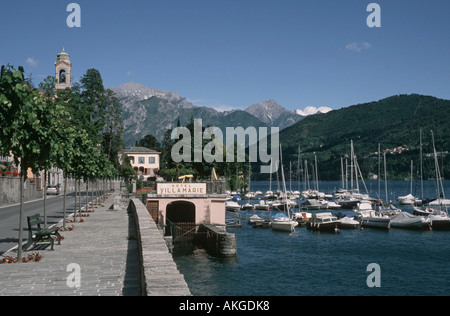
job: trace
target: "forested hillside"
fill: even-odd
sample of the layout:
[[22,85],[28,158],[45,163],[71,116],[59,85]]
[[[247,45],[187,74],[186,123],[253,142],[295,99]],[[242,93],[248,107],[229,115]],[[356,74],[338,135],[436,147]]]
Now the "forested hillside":
[[[431,131],[433,130],[437,152],[450,150],[450,101],[428,96],[414,94],[394,96],[375,102],[360,104],[323,114],[310,116],[280,132],[280,140],[284,149],[286,161],[297,162],[297,155],[299,145],[302,155],[302,160],[314,161],[315,152],[319,163],[318,169],[322,180],[340,179],[340,158],[350,154],[350,141],[353,140],[356,153],[362,170],[366,177],[369,172],[377,173],[377,157],[374,153],[378,150],[378,142],[383,150],[390,149],[387,153],[388,176],[392,179],[401,179],[409,177],[411,160],[414,160],[415,166],[419,166],[420,128],[423,132],[423,154],[433,153]],[[434,173],[434,162],[432,157],[425,157],[425,177],[432,177]],[[448,155],[439,158],[439,163],[443,165],[444,175],[450,178],[450,160]],[[401,153],[392,151],[397,147]]]

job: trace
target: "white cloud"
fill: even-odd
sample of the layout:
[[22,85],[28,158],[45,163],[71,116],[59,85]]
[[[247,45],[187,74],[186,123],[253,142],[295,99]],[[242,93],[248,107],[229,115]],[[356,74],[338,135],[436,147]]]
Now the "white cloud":
[[345,48],[350,51],[359,53],[363,51],[363,50],[367,50],[371,48],[372,48],[371,44],[367,42],[357,43],[358,42],[353,42],[346,45]]
[[312,106],[308,106],[303,110],[296,110],[296,113],[302,116],[307,116],[319,113],[327,113],[331,111],[332,111],[332,109],[328,107],[319,107],[319,108]]
[[39,63],[36,59],[32,57],[28,57],[26,60],[27,65],[28,65],[33,68],[37,68],[39,64]]

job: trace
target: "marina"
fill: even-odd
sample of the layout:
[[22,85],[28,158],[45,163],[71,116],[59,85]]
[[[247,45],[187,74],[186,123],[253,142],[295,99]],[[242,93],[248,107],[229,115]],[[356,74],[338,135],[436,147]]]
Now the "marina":
[[[265,227],[269,228],[269,219],[280,211],[241,210],[232,214],[241,216],[242,227],[228,227],[227,231],[236,235],[237,253],[236,258],[217,258],[200,249],[187,256],[174,256],[177,265],[184,275],[193,295],[266,295],[270,296],[285,295],[447,295],[450,288],[450,268],[447,263],[447,255],[450,251],[450,231],[425,228],[416,229],[402,229],[395,225],[388,229],[354,226],[355,230],[340,228],[330,232],[308,229],[302,219],[292,232],[279,231],[271,229],[254,229]],[[381,288],[369,288],[366,283],[367,274],[366,267],[371,263],[378,263],[381,268]],[[390,181],[388,189],[389,200],[394,201],[408,191],[408,185],[405,181]],[[320,186],[324,192],[334,192],[341,182],[320,182]],[[435,191],[432,181],[424,181],[425,195],[432,196]],[[257,182],[252,184],[255,190],[265,192],[269,187],[269,182]],[[328,212],[335,216],[344,210],[321,210],[306,212],[311,214]],[[404,213],[413,214],[412,205],[398,205],[399,209]],[[374,196],[369,188],[377,188],[376,182],[368,181],[369,195]],[[294,208],[291,213],[296,214],[307,213]],[[450,182],[445,180],[444,186],[448,192]],[[249,200],[253,204],[258,204],[260,200]]]

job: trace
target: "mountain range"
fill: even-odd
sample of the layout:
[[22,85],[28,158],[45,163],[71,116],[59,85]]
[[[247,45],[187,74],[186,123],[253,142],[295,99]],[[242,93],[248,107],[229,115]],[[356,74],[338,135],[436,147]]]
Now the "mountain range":
[[202,119],[204,126],[215,126],[225,130],[226,126],[235,127],[241,126],[245,128],[252,126],[257,128],[263,126],[271,127],[276,126],[281,130],[299,121],[305,117],[296,112],[288,110],[273,100],[266,101],[252,105],[244,110],[219,111],[213,108],[196,106],[183,97],[179,97],[178,93],[149,88],[137,83],[131,82],[112,89],[116,94],[122,106],[124,125],[124,140],[126,146],[131,146],[148,134],[155,136],[158,141],[162,141],[167,130],[175,127],[179,120],[182,125],[186,125],[192,117]]
[[[128,83],[113,89],[122,104],[125,129],[124,139],[126,146],[131,146],[146,135],[151,133],[161,142],[167,130],[175,127],[179,121],[184,126],[193,118],[202,118],[204,126],[215,126],[225,130],[226,126],[237,127],[269,127],[276,126],[280,127],[280,141],[283,146],[284,161],[297,162],[299,146],[301,151],[303,160],[314,161],[316,155],[319,163],[319,177],[323,180],[340,179],[341,157],[350,157],[350,141],[353,141],[360,167],[366,175],[377,171],[377,161],[375,153],[380,143],[383,151],[388,152],[388,172],[391,178],[406,178],[410,175],[410,160],[419,161],[419,130],[423,130],[423,146],[424,154],[432,153],[431,129],[433,131],[438,151],[448,151],[450,147],[449,121],[450,115],[450,101],[434,97],[415,94],[393,96],[377,101],[348,106],[338,110],[323,108],[308,107],[302,111],[289,111],[272,99],[250,106],[244,110],[235,110],[222,112],[212,108],[196,106],[176,93],[155,89],[151,89],[136,83]],[[450,177],[450,155],[443,155],[440,160],[446,177]],[[432,155],[429,155],[426,170],[433,171]],[[401,155],[392,149],[401,148]],[[310,115],[316,113],[324,113],[319,115]]]

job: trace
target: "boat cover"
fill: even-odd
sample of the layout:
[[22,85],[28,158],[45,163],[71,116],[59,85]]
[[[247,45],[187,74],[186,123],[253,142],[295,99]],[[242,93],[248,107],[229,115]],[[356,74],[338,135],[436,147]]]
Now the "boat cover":
[[419,221],[420,221],[421,218],[415,215],[411,214],[407,212],[400,212],[400,213],[392,217],[391,218],[391,225],[394,224],[406,224],[413,223]]

